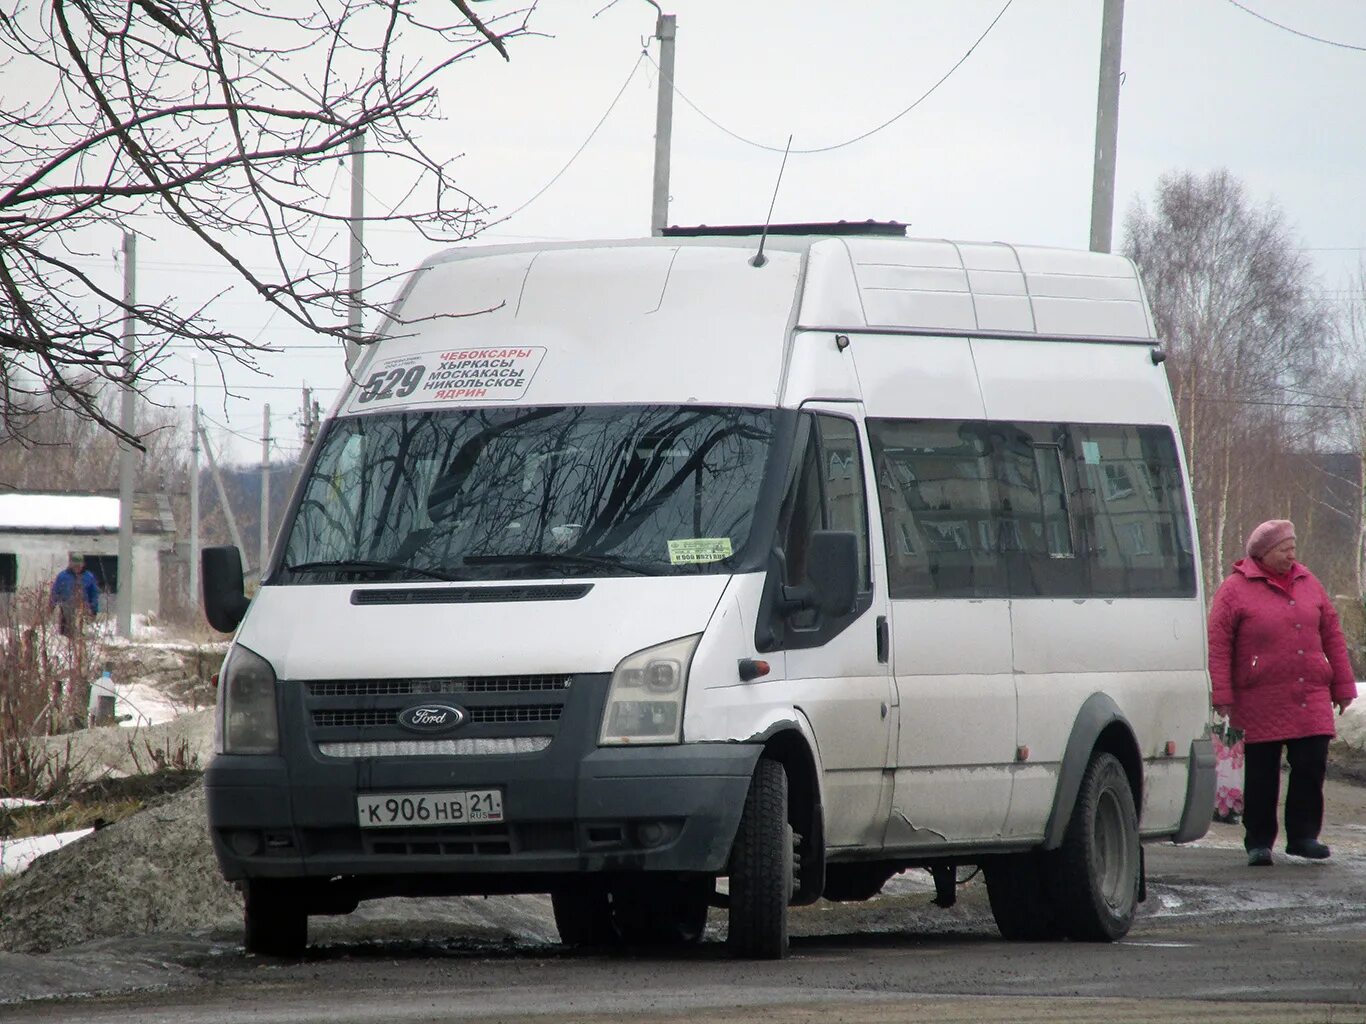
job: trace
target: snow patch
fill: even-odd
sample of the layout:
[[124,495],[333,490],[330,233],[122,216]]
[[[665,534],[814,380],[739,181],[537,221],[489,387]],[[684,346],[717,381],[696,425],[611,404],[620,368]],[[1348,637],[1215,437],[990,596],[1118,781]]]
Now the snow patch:
[[1358,698],[1336,720],[1338,738],[1357,750],[1366,751],[1366,682],[1358,681]]
[[34,806],[41,806],[45,801],[26,798],[16,797],[0,797],[0,809],[7,809]]
[[37,858],[94,832],[93,828],[84,829],[48,835],[13,839],[0,839],[0,875],[15,874],[23,871]]

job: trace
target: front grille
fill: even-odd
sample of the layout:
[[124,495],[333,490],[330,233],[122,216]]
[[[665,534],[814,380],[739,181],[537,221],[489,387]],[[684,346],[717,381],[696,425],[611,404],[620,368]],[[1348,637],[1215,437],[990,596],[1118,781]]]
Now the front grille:
[[551,736],[521,736],[517,737],[484,737],[453,739],[376,740],[366,741],[322,741],[317,744],[317,751],[325,757],[346,758],[447,756],[488,756],[539,753],[551,744]]
[[[545,749],[574,718],[574,708],[592,700],[588,689],[575,696],[575,676],[565,673],[538,674],[302,680],[292,692],[299,701],[299,721],[312,748],[328,758],[396,758],[433,756],[526,755]],[[401,724],[405,712],[425,706],[454,706],[464,713],[460,725],[450,730],[424,733]]]
[[[557,722],[560,718],[563,708],[559,705],[521,705],[466,708],[469,724],[516,724]],[[350,709],[346,710],[313,710],[312,717],[314,726],[320,728],[347,728],[360,729],[392,727],[398,724],[398,709],[385,709],[371,710]]]
[[572,852],[576,849],[574,826],[567,821],[517,824],[496,824],[466,827],[459,830],[406,830],[396,834],[392,832],[374,833],[362,832],[361,841],[365,853],[380,855],[441,856],[505,855],[520,853]]
[[563,708],[559,705],[525,705],[523,706],[496,706],[473,708],[468,709],[471,724],[509,724],[554,722],[560,719]]
[[467,677],[461,678],[316,681],[307,684],[309,697],[393,696],[465,693],[499,693],[564,691],[570,688],[572,677],[565,675],[528,675],[499,677]]

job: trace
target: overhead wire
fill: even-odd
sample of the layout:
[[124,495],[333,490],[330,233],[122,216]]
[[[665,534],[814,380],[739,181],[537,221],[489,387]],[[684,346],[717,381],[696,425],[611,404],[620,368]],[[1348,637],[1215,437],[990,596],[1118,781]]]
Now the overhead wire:
[[[1005,4],[984,30],[955,63],[932,85],[909,105],[893,116],[880,124],[853,137],[837,143],[816,147],[791,149],[792,154],[814,154],[834,151],[862,141],[882,131],[903,118],[914,110],[944,84],[966,61],[991,32],[1015,1],[1007,0]],[[782,153],[788,149],[783,146],[771,146],[746,137],[726,127],[703,110],[664,75],[657,62],[646,51],[645,55],[679,98],[708,123],[730,137],[749,146],[769,152]]]
[[1233,6],[1255,18],[1283,31],[1308,40],[1344,49],[1360,52],[1366,52],[1366,46],[1352,44],[1315,35],[1292,27],[1272,19],[1248,7],[1237,0],[1226,0]]
[[602,115],[584,140],[558,172],[541,188],[519,206],[509,213],[491,222],[475,232],[473,237],[492,227],[505,223],[526,209],[557,183],[560,178],[568,171],[586,149],[603,125],[607,121],[638,72],[642,63],[648,59],[653,63],[647,49],[642,49],[630,72]]

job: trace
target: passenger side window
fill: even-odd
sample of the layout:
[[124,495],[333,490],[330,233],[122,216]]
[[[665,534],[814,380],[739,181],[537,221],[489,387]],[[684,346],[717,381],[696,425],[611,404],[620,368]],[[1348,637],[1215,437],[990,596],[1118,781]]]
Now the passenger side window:
[[796,585],[805,579],[807,551],[811,534],[818,529],[854,532],[858,543],[860,591],[871,591],[868,513],[863,465],[856,424],[852,421],[835,416],[817,415],[807,418],[806,441],[793,488],[785,505],[782,517],[782,540],[786,561],[785,584]]
[[891,597],[990,597],[1193,596],[1195,572],[1184,488],[1174,435],[1167,427],[1154,426],[877,419],[868,422],[888,557]]
[[[1006,595],[1005,571],[998,550],[1001,544],[1020,546],[1019,524],[1002,516],[989,430],[981,423],[922,420],[879,420],[868,421],[887,550],[889,581],[892,597],[997,597]],[[1034,471],[1027,465],[1011,465],[1026,493]]]

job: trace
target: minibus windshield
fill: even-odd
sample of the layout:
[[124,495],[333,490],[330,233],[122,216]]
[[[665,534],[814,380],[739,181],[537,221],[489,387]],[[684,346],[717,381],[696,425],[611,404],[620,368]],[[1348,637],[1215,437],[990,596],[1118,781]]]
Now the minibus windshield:
[[300,496],[275,584],[304,584],[359,580],[446,580],[730,572],[748,539],[775,429],[775,411],[725,407],[619,405],[497,408],[374,414],[338,419],[327,430]]

